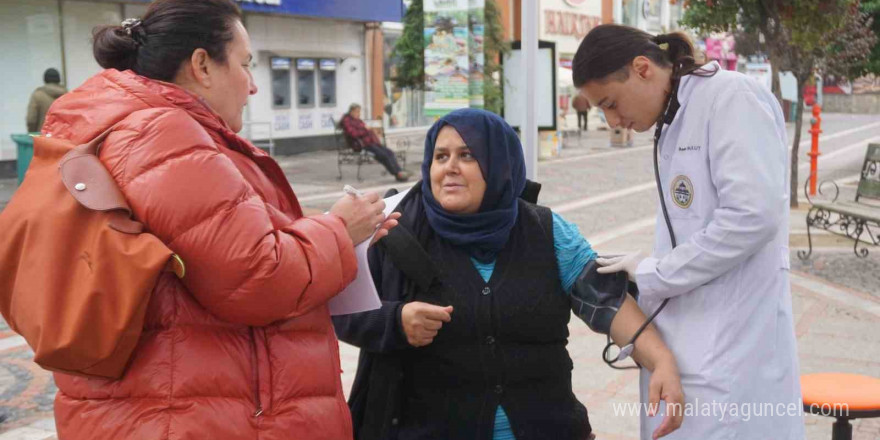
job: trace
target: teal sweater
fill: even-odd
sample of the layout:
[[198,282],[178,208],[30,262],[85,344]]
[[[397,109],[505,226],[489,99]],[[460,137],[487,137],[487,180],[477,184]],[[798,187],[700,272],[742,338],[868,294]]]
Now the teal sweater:
[[[586,264],[597,257],[587,240],[580,233],[576,225],[568,222],[557,214],[552,213],[554,245],[558,265],[560,281],[564,290],[567,294]],[[502,407],[499,405],[496,412],[493,440],[515,440],[508,418]],[[482,263],[472,258],[471,260],[483,279],[488,282],[495,268],[495,262]]]

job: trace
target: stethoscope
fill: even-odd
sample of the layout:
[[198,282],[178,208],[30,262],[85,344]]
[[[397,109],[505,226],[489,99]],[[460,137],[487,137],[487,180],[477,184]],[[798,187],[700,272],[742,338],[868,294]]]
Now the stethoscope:
[[[680,106],[677,96],[680,79],[675,79],[672,83],[672,90],[666,104],[666,108],[661,118],[658,120],[653,139],[653,161],[655,178],[662,211],[667,227],[673,249],[678,245],[667,210],[662,183],[660,178],[658,158],[659,154],[659,143],[663,126],[671,124]],[[629,357],[633,353],[635,341],[660,312],[664,309],[670,298],[665,298],[660,305],[642,324],[614,359],[609,359],[610,348],[614,345],[609,335],[606,335],[607,343],[602,353],[602,358],[609,367],[622,370],[641,368],[637,366],[620,367],[615,364]]]

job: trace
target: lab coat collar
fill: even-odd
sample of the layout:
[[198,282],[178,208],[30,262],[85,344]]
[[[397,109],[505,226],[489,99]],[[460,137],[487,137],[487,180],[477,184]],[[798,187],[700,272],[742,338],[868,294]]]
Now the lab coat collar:
[[[694,88],[700,79],[706,79],[706,77],[701,77],[693,75],[687,75],[681,78],[678,91],[678,100],[681,106],[682,107],[678,110],[679,114],[683,109],[692,93]],[[720,65],[717,61],[713,61],[706,64],[700,69],[710,71],[714,70],[718,71],[722,69]]]

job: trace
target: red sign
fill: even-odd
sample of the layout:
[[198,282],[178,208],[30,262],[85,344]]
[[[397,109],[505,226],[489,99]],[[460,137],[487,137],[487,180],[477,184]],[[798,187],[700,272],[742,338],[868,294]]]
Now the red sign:
[[571,35],[578,39],[583,38],[592,28],[601,24],[601,17],[593,16],[571,12],[545,10],[545,33],[549,35]]

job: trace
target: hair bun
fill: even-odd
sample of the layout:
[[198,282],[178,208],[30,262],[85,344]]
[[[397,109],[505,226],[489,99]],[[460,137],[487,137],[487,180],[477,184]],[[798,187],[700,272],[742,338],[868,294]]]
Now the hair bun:
[[133,68],[137,58],[137,52],[139,44],[132,32],[122,26],[102,26],[95,29],[93,33],[93,53],[96,60],[101,67],[106,68],[113,68],[121,71]]

